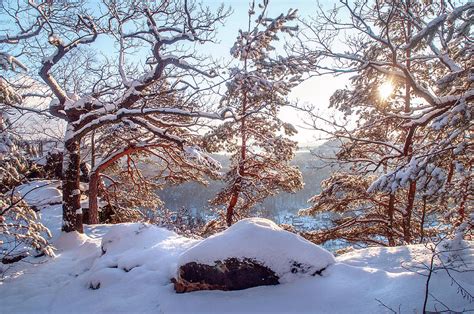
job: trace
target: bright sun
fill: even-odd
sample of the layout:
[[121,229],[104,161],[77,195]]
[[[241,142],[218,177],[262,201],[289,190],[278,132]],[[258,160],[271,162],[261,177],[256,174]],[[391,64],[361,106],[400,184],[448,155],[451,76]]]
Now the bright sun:
[[386,99],[392,95],[394,88],[393,84],[389,81],[387,81],[378,87],[379,96],[380,96],[382,100]]

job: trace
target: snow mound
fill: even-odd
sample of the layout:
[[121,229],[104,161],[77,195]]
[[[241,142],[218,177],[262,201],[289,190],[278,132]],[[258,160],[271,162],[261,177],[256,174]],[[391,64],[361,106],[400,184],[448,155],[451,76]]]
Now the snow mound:
[[85,235],[78,232],[74,232],[66,233],[62,232],[55,240],[55,245],[56,249],[63,250],[63,251],[76,249],[79,247],[83,246],[89,239],[89,237]]
[[165,239],[173,236],[177,236],[177,234],[166,229],[155,227],[155,226],[143,223],[124,223],[112,226],[108,232],[103,236],[101,245],[103,253],[117,253],[136,248],[141,249],[152,246]]
[[81,278],[82,286],[95,290],[109,288],[119,285],[143,285],[144,282],[152,285],[163,284],[169,284],[169,280],[176,270],[176,264],[172,262],[176,259],[179,254],[194,244],[196,240],[184,238],[169,230],[144,223],[125,223],[111,226],[108,232],[103,236],[101,244],[101,256],[96,259],[88,272]]
[[19,194],[25,201],[29,206],[40,208],[50,205],[59,204],[62,202],[62,192],[58,189],[59,183],[58,181],[46,180],[36,180],[19,186],[15,188],[14,192]]
[[280,283],[290,282],[296,278],[298,274],[319,272],[335,262],[335,258],[331,253],[295,234],[282,229],[270,220],[259,218],[248,218],[238,222],[223,232],[203,240],[183,253],[178,260],[178,267],[193,262],[214,266],[216,261],[221,261],[231,258],[255,260],[274,271],[280,278]]

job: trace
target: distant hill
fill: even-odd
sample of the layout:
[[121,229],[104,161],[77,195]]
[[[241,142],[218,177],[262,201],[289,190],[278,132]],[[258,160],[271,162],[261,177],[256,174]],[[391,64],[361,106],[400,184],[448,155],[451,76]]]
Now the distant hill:
[[[317,147],[298,151],[292,163],[296,165],[302,173],[305,185],[303,189],[295,193],[281,193],[264,201],[261,207],[269,215],[275,215],[281,211],[285,211],[293,213],[300,209],[308,206],[307,201],[314,195],[320,192],[320,185],[321,181],[327,178],[333,170],[328,167],[322,168],[324,164],[321,160],[314,156],[313,153],[325,155],[329,155],[333,154],[336,147],[331,143],[327,143]],[[186,208],[198,210],[202,210],[208,208],[208,200],[214,197],[222,187],[223,183],[219,181],[211,181],[207,187],[196,183],[188,183],[173,187],[169,187],[158,193],[164,202],[166,207],[173,210],[180,208]],[[228,167],[229,163],[228,156],[222,155],[214,156],[222,164],[224,172]]]

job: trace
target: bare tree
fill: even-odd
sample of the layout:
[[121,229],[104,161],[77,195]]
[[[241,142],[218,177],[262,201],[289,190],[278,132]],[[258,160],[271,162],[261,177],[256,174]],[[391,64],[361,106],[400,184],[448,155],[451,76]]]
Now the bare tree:
[[[109,190],[113,188],[114,198],[120,200],[114,203],[131,207],[144,206],[148,208],[157,208],[162,203],[155,191],[170,185],[180,184],[189,181],[193,181],[207,184],[206,177],[217,178],[217,171],[221,166],[200,149],[201,136],[197,133],[186,128],[196,125],[194,119],[190,117],[181,117],[179,122],[175,117],[155,122],[166,129],[170,140],[155,137],[154,133],[133,124],[127,123],[106,127],[98,137],[96,133],[93,156],[93,165],[90,176],[89,189],[89,223],[98,223],[98,197],[99,188],[110,196]],[[193,104],[185,105],[184,98],[168,93],[159,97],[162,102],[166,96],[168,104],[175,103],[175,107],[184,110],[191,110]],[[101,178],[102,176],[113,182],[106,190]],[[127,189],[125,193],[121,187]],[[145,203],[148,199],[152,203]]]
[[[212,65],[199,58],[192,49],[193,45],[212,41],[216,26],[229,14],[221,7],[214,13],[196,2],[171,0],[153,4],[141,2],[130,5],[113,1],[103,1],[94,12],[83,3],[28,3],[28,8],[35,11],[44,31],[37,44],[24,43],[24,48],[33,51],[50,54],[40,59],[39,75],[55,96],[49,107],[51,114],[67,122],[67,129],[64,140],[63,195],[63,230],[67,232],[76,230],[82,232],[82,212],[80,204],[79,173],[81,140],[96,129],[119,123],[135,124],[162,139],[183,144],[181,137],[167,135],[167,129],[159,126],[170,116],[196,118],[221,119],[225,113],[206,113],[195,107],[186,110],[174,108],[163,102],[150,108],[148,100],[158,96],[151,86],[158,81],[169,80],[171,90],[184,90],[188,88],[196,88],[200,78],[215,76]],[[57,79],[54,70],[79,47],[92,50],[99,37],[118,48],[112,59],[102,60],[103,65],[112,69],[109,76],[107,71],[90,72],[89,84],[80,84],[80,91],[75,90],[77,86]],[[143,62],[132,60],[133,54],[143,54]],[[148,54],[144,47],[150,47]]]

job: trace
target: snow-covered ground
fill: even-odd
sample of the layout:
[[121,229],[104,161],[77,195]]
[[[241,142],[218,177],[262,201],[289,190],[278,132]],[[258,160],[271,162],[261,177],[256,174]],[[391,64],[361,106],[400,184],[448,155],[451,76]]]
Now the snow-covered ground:
[[[426,277],[406,269],[429,262],[431,255],[424,246],[416,245],[391,248],[371,248],[354,251],[337,257],[334,264],[331,257],[326,256],[329,265],[321,276],[306,277],[274,286],[266,286],[231,292],[217,291],[203,291],[180,294],[175,293],[170,279],[176,275],[178,263],[190,257],[188,249],[206,245],[204,241],[182,237],[173,232],[154,226],[142,224],[99,225],[87,227],[84,235],[75,233],[63,234],[59,233],[61,205],[51,205],[42,209],[42,219],[52,229],[57,250],[55,258],[29,258],[10,269],[6,279],[0,283],[0,313],[153,313],[278,313],[389,313],[388,307],[403,313],[420,313],[423,305]],[[430,298],[429,310],[444,310],[443,303],[452,310],[460,311],[474,308],[474,304],[463,298],[445,271],[439,271],[431,277],[430,293],[440,301]],[[474,294],[474,272],[452,273],[457,282]],[[279,248],[282,256],[293,254],[302,255],[305,244],[300,247],[287,247],[283,236]],[[473,268],[474,243],[468,243],[469,249],[463,251],[464,261]],[[256,241],[242,236],[241,244],[252,246]],[[222,257],[218,251],[211,252],[212,257]],[[219,250],[230,250],[223,243]],[[261,243],[261,249],[266,250],[265,243]],[[239,242],[238,237],[230,240]]]

